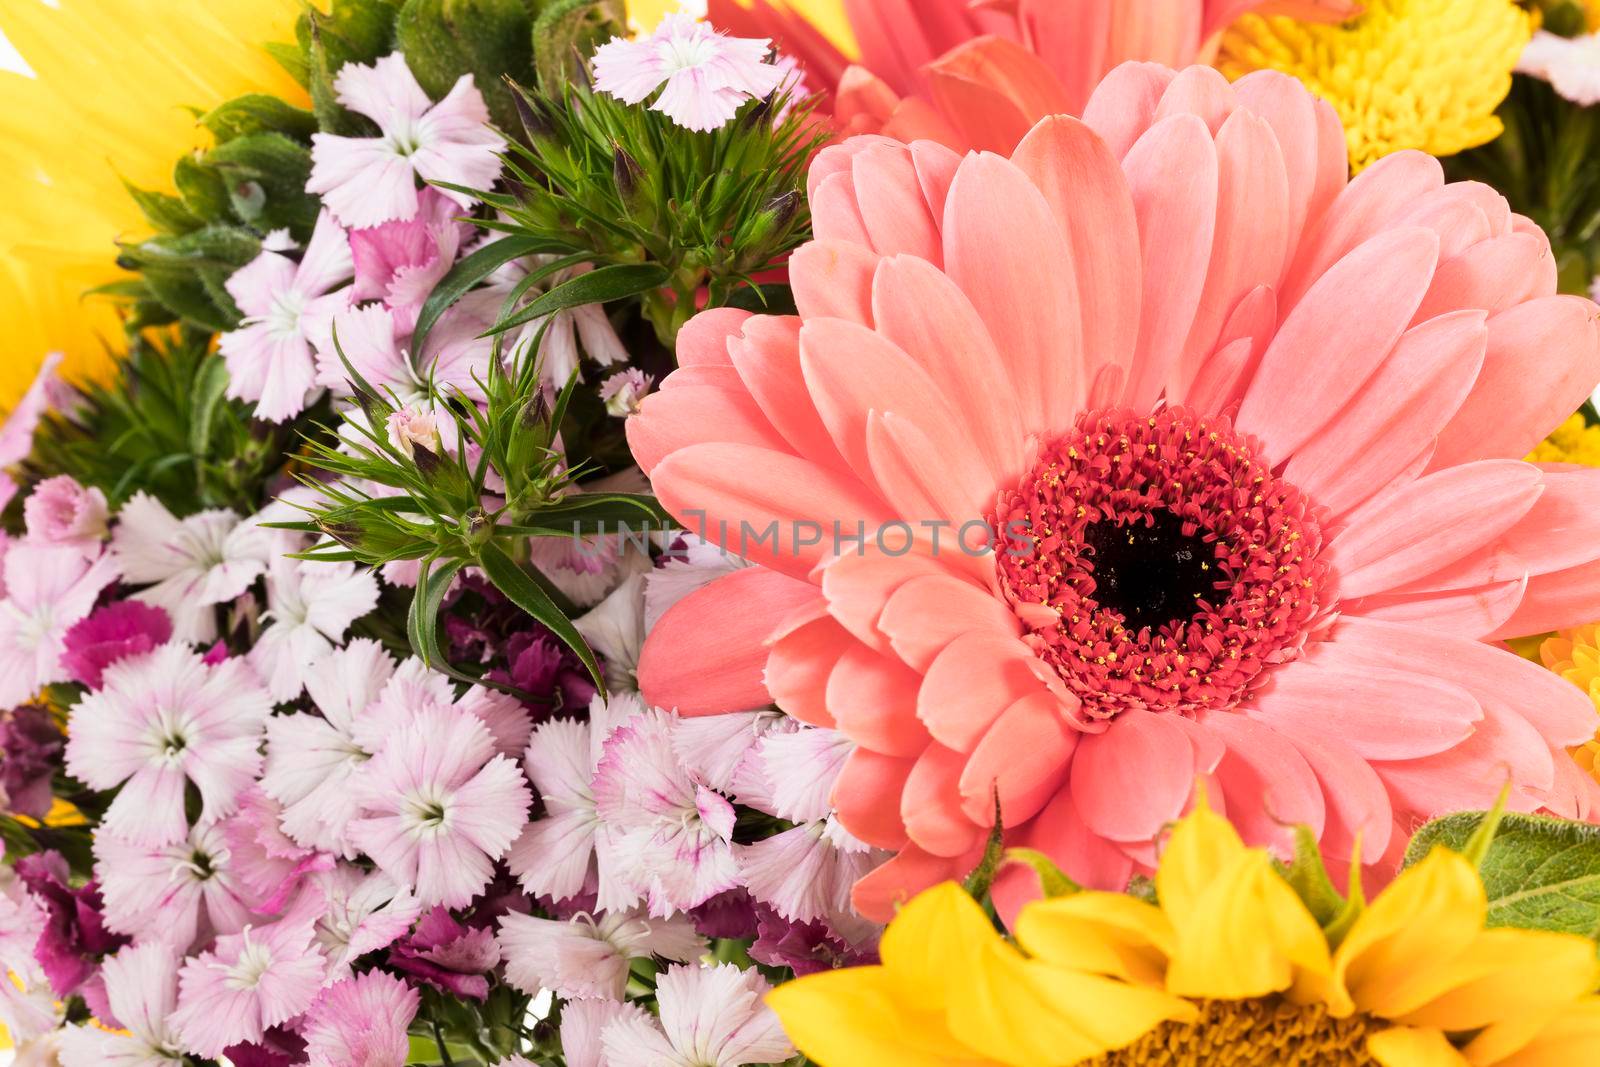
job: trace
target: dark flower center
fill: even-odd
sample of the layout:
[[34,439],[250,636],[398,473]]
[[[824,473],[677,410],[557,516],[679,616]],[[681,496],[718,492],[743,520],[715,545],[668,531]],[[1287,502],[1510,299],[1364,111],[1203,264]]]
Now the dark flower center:
[[1025,639],[1080,700],[1086,717],[1108,718],[1127,708],[1190,712],[1234,706],[1269,666],[1295,658],[1331,601],[1326,562],[1319,560],[1323,537],[1310,501],[1272,470],[1255,441],[1237,432],[1226,417],[1202,417],[1178,407],[1150,414],[1111,410],[1085,413],[1071,431],[1042,449],[1036,465],[1015,490],[1000,494],[994,520],[1003,544],[997,555],[1000,584],[1028,629]]
[[1187,620],[1200,610],[1202,598],[1214,597],[1219,583],[1215,547],[1208,544],[1174,512],[1159,510],[1126,522],[1104,520],[1087,525],[1081,539],[1093,560],[1094,596],[1103,609],[1120,613],[1128,630],[1156,629],[1171,622]]

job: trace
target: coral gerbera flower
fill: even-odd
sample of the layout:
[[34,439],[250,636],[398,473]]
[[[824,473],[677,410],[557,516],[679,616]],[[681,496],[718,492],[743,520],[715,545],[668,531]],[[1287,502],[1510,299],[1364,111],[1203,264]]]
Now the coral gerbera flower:
[[1273,1064],[1285,1067],[1556,1067],[1577,1062],[1600,1041],[1600,997],[1590,995],[1600,976],[1593,940],[1571,934],[1485,927],[1487,895],[1471,862],[1441,847],[1399,876],[1334,944],[1264,851],[1247,849],[1227,821],[1203,807],[1178,824],[1163,854],[1158,879],[1159,907],[1123,894],[1084,892],[1028,904],[1016,923],[1016,945],[1001,939],[979,905],[950,882],[915,898],[891,924],[881,943],[882,966],[845,969],[799,979],[768,998],[799,1048],[826,1067],[864,1067],[889,1062],[927,1065],[1078,1064],[1087,1067],[1127,1067],[1151,1063],[1219,1067]]
[[790,262],[797,318],[707,312],[680,334],[677,370],[628,424],[631,446],[665,505],[693,528],[756,563],[685,597],[651,631],[638,671],[647,702],[693,716],[776,704],[799,719],[838,729],[857,744],[834,789],[838,818],[856,838],[901,854],[857,884],[857,908],[886,920],[896,898],[971,869],[1000,808],[1009,841],[1045,849],[1082,882],[1116,889],[1149,864],[1158,831],[1183,811],[1203,778],[1252,842],[1286,843],[1285,824],[1311,825],[1331,856],[1348,858],[1358,833],[1368,863],[1399,845],[1395,822],[1489,803],[1509,775],[1513,808],[1582,815],[1597,793],[1563,750],[1593,735],[1593,711],[1580,693],[1489,641],[1600,618],[1593,471],[1545,472],[1519,458],[1582,401],[1600,375],[1600,309],[1584,298],[1558,296],[1547,239],[1486,186],[1445,183],[1437,160],[1397,153],[1347,185],[1344,142],[1333,112],[1290,78],[1264,71],[1227,86],[1215,70],[1128,64],[1100,86],[1083,121],[1057,116],[1036,126],[1011,159],[862,137],[823,152],[809,176],[817,238]]
[[1363,13],[1343,25],[1313,25],[1282,17],[1244,16],[1223,36],[1217,66],[1232,78],[1263,67],[1292,73],[1337,109],[1346,129],[1354,169],[1359,170],[1392,151],[1413,147],[1443,157],[1493,140],[1504,128],[1494,113],[1511,88],[1512,75],[1532,34],[1532,18],[1511,0],[1365,0]]
[[710,21],[727,30],[775,38],[784,53],[793,55],[811,84],[833,89],[835,121],[847,133],[881,132],[905,140],[931,138],[958,149],[975,148],[1009,152],[1037,120],[1054,113],[1079,114],[1100,79],[1125,60],[1145,60],[1180,66],[1199,60],[1214,49],[1216,37],[1243,13],[1257,9],[1302,19],[1333,22],[1359,9],[1354,0],[1019,0],[979,4],[964,0],[925,0],[891,3],[851,0],[844,7],[859,48],[859,58],[849,58],[815,28],[816,17],[791,0],[709,0]]

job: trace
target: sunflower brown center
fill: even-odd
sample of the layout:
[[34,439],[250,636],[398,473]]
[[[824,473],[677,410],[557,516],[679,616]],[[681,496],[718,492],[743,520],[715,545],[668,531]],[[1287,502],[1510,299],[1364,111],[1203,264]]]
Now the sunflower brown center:
[[1232,706],[1269,665],[1294,658],[1326,609],[1327,564],[1317,559],[1324,538],[1305,495],[1273,472],[1253,440],[1233,429],[1230,420],[1169,408],[1148,416],[1120,410],[1086,413],[1071,431],[1046,448],[1016,490],[1000,495],[995,518],[1002,540],[998,566],[1003,587],[1029,628],[1028,641],[1082,701],[1085,714],[1103,719],[1129,708],[1188,711]]
[[1272,997],[1239,1001],[1210,1000],[1199,1004],[1200,1018],[1192,1023],[1166,1023],[1128,1047],[1082,1063],[1078,1067],[1378,1067],[1378,1062],[1365,1051],[1369,1027],[1361,1016],[1335,1020],[1320,1006],[1300,1006]]

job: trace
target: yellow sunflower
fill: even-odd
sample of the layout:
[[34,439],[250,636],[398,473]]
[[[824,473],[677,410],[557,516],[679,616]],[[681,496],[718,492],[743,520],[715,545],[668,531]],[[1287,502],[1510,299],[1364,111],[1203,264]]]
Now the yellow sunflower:
[[1442,157],[1494,140],[1504,128],[1494,112],[1510,90],[1513,69],[1533,30],[1533,17],[1510,0],[1365,0],[1363,14],[1340,25],[1319,25],[1279,16],[1244,15],[1222,38],[1217,65],[1230,79],[1264,67],[1290,73],[1336,107],[1345,128],[1353,166],[1357,171],[1391,152],[1412,147]]
[[768,999],[798,1047],[823,1067],[1068,1067],[1564,1067],[1589,1061],[1600,1044],[1600,969],[1593,940],[1566,934],[1485,927],[1487,900],[1478,874],[1465,857],[1440,848],[1403,873],[1351,922],[1332,923],[1326,932],[1262,850],[1246,848],[1226,820],[1202,807],[1175,828],[1157,870],[1159,907],[1125,894],[1081,892],[1027,905],[1017,919],[1014,943],[999,936],[984,911],[954,883],[933,888],[908,903],[883,936],[881,966],[831,971],[780,986]]
[[149,233],[122,182],[170,192],[171,170],[179,155],[206,142],[194,115],[247,92],[268,92],[304,104],[305,94],[260,47],[266,41],[292,39],[293,21],[304,8],[300,0],[208,0],[204,3],[142,0],[8,0],[0,6],[0,29],[34,74],[0,71],[0,253],[0,320],[6,323],[6,350],[0,354],[0,412],[16,403],[48,351],[64,351],[68,377],[95,373],[106,365],[107,344],[116,345],[120,327],[103,302],[82,300],[85,290],[117,280],[115,240]]

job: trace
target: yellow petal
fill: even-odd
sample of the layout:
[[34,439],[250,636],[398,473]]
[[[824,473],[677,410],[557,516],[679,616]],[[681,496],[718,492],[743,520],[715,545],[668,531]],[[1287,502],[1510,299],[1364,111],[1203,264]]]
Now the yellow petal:
[[1319,999],[1331,972],[1331,960],[1325,936],[1294,890],[1275,872],[1266,853],[1242,848],[1228,865],[1215,872],[1181,917],[1167,904],[1167,908],[1180,932],[1167,976],[1167,990],[1186,997],[1235,999],[1260,996],[1296,988],[1297,1000]]
[[1508,1055],[1492,1047],[1495,1027],[1476,1038],[1466,1049],[1467,1060],[1476,1067],[1572,1067],[1595,1062],[1596,1050],[1600,1048],[1600,997],[1589,996],[1566,1007],[1530,1040],[1522,1043],[1516,1052]]
[[107,369],[106,341],[120,351],[121,326],[105,300],[82,301],[84,291],[126,276],[115,266],[116,241],[149,233],[137,207],[124,188],[119,173],[142,187],[171,191],[171,169],[179,157],[209,140],[187,107],[207,110],[245,92],[268,92],[302,105],[306,95],[260,46],[270,40],[292,40],[294,21],[304,8],[298,0],[209,0],[202,4],[157,0],[14,0],[0,4],[0,27],[38,77],[0,72],[0,254],[0,321],[7,323],[6,355],[0,362],[0,412],[16,403],[48,351],[65,351],[68,378],[90,377]]
[[1025,958],[1007,943],[987,945],[981,955],[953,977],[949,1011],[950,1027],[971,1047],[1015,1067],[1075,1063],[1133,1043],[1168,1019],[1192,1019],[1197,1015],[1193,1006],[1178,997],[1111,979],[1069,971]]
[[1211,810],[1203,798],[1194,810],[1181,820],[1173,830],[1161,855],[1156,880],[1158,897],[1175,928],[1181,932],[1197,901],[1207,890],[1219,873],[1247,851],[1237,832],[1228,821]]
[[795,1046],[822,1067],[882,1067],[888,1063],[910,1067],[995,1067],[997,1061],[970,1052],[950,1032],[941,1013],[926,1011],[884,967],[856,967],[814,974],[779,986],[766,997]]
[[1370,1035],[1367,1044],[1367,1052],[1384,1067],[1467,1067],[1468,1062],[1439,1031],[1396,1027]]
[[1001,938],[983,909],[955,882],[946,882],[918,894],[901,909],[889,926],[880,942],[880,958],[899,984],[907,989],[926,1011],[943,1011],[953,975],[971,966],[985,946],[1001,944]]
[[1443,986],[1435,992],[1418,985],[1411,996],[1431,995],[1427,1002],[1397,1018],[1400,1023],[1452,1031],[1475,1030],[1497,1022],[1536,1013],[1547,1005],[1568,1003],[1593,990],[1600,975],[1594,942],[1574,935],[1514,929],[1485,930],[1471,946],[1446,967],[1430,969],[1432,978]]
[[1427,1000],[1429,992],[1445,988],[1453,963],[1477,940],[1483,930],[1487,907],[1485,894],[1476,870],[1461,855],[1438,848],[1417,865],[1406,870],[1362,913],[1334,957],[1334,986],[1338,992],[1347,991],[1352,1002],[1364,1012],[1393,1018],[1415,1009]]
[[1175,946],[1171,923],[1160,909],[1126,894],[1087,892],[1031,903],[1022,909],[1014,929],[1017,941],[1028,954],[1061,968],[1117,977],[1158,988],[1163,988],[1168,960]]

